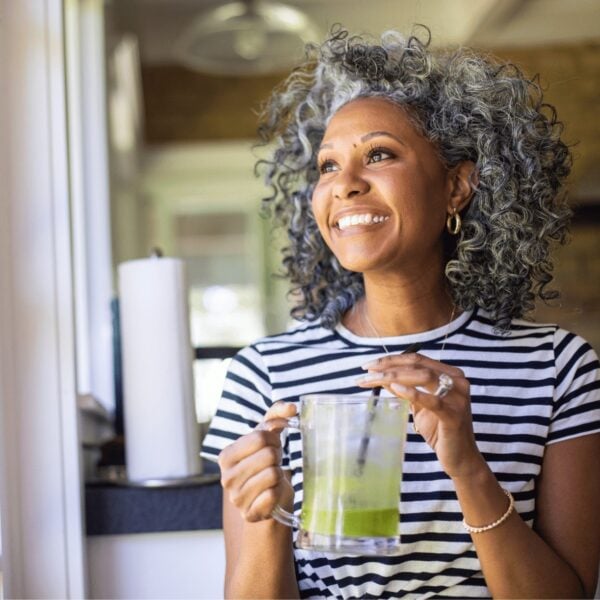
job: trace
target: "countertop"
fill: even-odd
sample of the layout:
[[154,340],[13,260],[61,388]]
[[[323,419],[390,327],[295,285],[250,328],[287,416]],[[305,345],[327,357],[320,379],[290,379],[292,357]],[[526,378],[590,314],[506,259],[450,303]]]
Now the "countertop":
[[207,461],[203,461],[203,473],[215,475],[212,482],[163,487],[139,487],[98,481],[85,483],[85,507],[87,536],[197,530],[222,529],[222,489],[218,479],[218,465]]

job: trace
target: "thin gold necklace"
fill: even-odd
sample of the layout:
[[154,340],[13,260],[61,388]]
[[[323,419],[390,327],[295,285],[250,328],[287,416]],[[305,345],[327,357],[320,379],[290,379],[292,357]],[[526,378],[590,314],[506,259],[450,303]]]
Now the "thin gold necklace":
[[[386,355],[391,355],[387,348],[383,343],[381,337],[368,317],[366,310],[366,304],[363,304],[363,308],[360,317],[364,317],[365,322],[367,323],[374,334],[380,340],[380,344],[386,353]],[[451,323],[453,322],[456,310],[456,306],[453,302],[453,306],[449,321],[446,326],[446,329],[438,359],[441,362],[447,339],[449,334]],[[412,419],[412,425],[415,433],[420,434],[420,432],[415,422],[416,414],[411,407]]]
[[[366,309],[366,303],[363,303],[363,308],[360,312],[360,318],[363,319],[372,331],[387,355],[390,355],[389,350],[383,342],[381,336],[369,318]],[[453,322],[456,310],[456,306],[453,302],[450,318],[447,324],[445,333],[440,351],[438,360],[441,361],[450,329],[451,323]]]

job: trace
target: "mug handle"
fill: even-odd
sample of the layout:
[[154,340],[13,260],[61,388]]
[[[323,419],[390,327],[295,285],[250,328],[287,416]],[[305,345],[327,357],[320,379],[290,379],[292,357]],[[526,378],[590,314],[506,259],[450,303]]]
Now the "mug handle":
[[[299,517],[281,507],[278,503],[271,513],[272,518],[273,518],[280,523],[289,527],[299,527],[300,523]],[[287,423],[287,428],[299,430],[300,428],[300,416],[298,415],[285,419]]]

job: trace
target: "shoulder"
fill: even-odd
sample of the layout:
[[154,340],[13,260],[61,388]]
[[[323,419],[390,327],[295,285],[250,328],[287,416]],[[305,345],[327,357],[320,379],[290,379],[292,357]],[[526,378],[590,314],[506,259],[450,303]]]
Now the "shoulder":
[[558,386],[566,375],[576,367],[582,367],[590,371],[598,371],[598,357],[588,342],[581,336],[553,323],[542,323],[521,319],[514,319],[507,330],[503,331],[498,330],[494,321],[487,312],[478,308],[474,313],[473,317],[462,331],[463,337],[461,342],[463,349],[472,348],[497,357],[505,355],[518,363],[525,360],[534,361],[541,366],[553,367]]
[[498,330],[494,321],[485,310],[477,309],[466,330],[466,334],[491,340],[504,345],[523,348],[530,347],[536,350],[544,350],[554,355],[557,360],[565,353],[569,354],[575,352],[594,352],[588,342],[578,334],[567,330],[555,323],[546,323],[523,319],[513,319],[508,329],[504,331]]
[[534,339],[547,341],[552,340],[559,326],[553,323],[541,323],[530,320],[520,319],[513,319],[506,330],[502,330],[498,329],[496,323],[488,312],[482,309],[478,308],[475,312],[469,324],[469,329],[486,335],[493,339],[510,341]]
[[240,368],[248,368],[259,374],[266,374],[274,356],[283,358],[288,353],[300,354],[304,351],[309,353],[311,348],[319,348],[337,337],[335,333],[322,327],[321,322],[301,322],[292,326],[286,331],[276,334],[262,337],[238,351],[232,359],[230,370],[236,371]]
[[266,336],[257,340],[249,346],[240,352],[245,353],[255,352],[261,355],[263,358],[271,354],[283,351],[321,346],[337,337],[335,333],[323,327],[320,321],[310,322],[302,321],[292,326],[285,331],[277,334]]

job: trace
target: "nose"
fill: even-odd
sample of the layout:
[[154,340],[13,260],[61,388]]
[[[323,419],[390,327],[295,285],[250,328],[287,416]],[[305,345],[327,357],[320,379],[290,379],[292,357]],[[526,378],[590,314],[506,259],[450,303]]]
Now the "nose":
[[341,200],[352,199],[353,197],[362,195],[368,192],[370,188],[369,182],[365,180],[356,169],[350,169],[349,168],[341,171],[336,178],[332,191],[335,198]]

